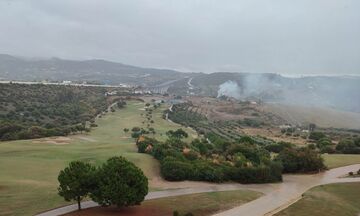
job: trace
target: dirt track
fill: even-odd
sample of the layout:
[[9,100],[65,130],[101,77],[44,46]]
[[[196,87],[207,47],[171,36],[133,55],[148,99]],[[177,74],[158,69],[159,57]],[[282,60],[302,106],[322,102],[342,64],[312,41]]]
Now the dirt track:
[[[337,178],[346,174],[350,171],[355,171],[360,169],[360,164],[357,164],[344,167],[336,168],[323,173],[311,175],[284,175],[284,179],[283,183],[269,184],[252,184],[248,185],[238,184],[214,184],[198,182],[180,182],[178,183],[174,182],[167,184],[168,188],[182,188],[180,189],[172,189],[161,191],[151,192],[146,196],[146,200],[174,196],[198,193],[218,191],[226,191],[242,189],[247,189],[261,192],[265,194],[265,195],[253,201],[226,211],[216,214],[216,216],[237,216],[242,215],[255,216],[272,215],[285,208],[299,199],[304,192],[315,186],[324,184],[346,182],[360,182],[360,178]],[[38,216],[52,216],[65,214],[76,210],[78,205],[70,205],[38,214]],[[82,202],[82,208],[87,208],[97,206],[97,204],[91,201]]]

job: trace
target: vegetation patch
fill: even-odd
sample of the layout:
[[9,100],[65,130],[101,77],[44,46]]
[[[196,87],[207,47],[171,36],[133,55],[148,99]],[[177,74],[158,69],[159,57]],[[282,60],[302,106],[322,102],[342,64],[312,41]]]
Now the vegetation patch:
[[[176,131],[171,131],[167,132],[168,139],[163,142],[144,136],[140,136],[137,140],[138,152],[150,154],[161,162],[161,174],[167,180],[172,181],[191,180],[217,182],[230,181],[236,181],[242,183],[256,183],[277,182],[282,180],[282,171],[295,173],[298,172],[317,172],[326,168],[319,153],[309,148],[297,148],[290,144],[279,143],[278,146],[263,146],[259,145],[250,137],[243,137],[235,142],[228,142],[215,135],[206,139],[196,139],[189,143],[183,141],[182,138],[188,137],[186,133],[180,129]],[[271,157],[270,151],[280,152],[278,156],[274,158]]]
[[79,86],[69,86],[45,85],[39,84],[35,85],[9,84],[0,84],[0,140],[8,140],[27,139],[54,136],[63,136],[71,133],[87,131],[90,127],[86,127],[86,122],[93,123],[94,118],[106,110],[111,101],[105,95],[107,90],[103,88]]

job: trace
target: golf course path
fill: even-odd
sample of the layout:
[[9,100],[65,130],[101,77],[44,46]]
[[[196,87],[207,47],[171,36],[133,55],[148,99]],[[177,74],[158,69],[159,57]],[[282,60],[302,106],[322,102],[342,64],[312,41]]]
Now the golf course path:
[[332,183],[355,182],[360,182],[360,178],[338,178],[347,174],[351,171],[356,171],[360,169],[360,164],[347,166],[333,169],[322,173],[310,175],[284,175],[284,182],[277,184],[267,184],[263,187],[273,187],[271,191],[267,190],[262,191],[265,195],[257,199],[245,204],[223,212],[217,214],[214,216],[237,216],[241,215],[258,216],[270,216],[284,209],[298,200],[299,200],[304,192],[315,186]]
[[[241,215],[256,216],[272,215],[278,212],[300,199],[303,193],[313,187],[324,184],[346,182],[360,182],[360,178],[338,178],[352,171],[356,171],[360,169],[360,164],[347,166],[333,169],[322,173],[310,175],[284,175],[283,183],[265,184],[252,184],[246,185],[234,183],[228,184],[210,184],[206,183],[202,186],[198,185],[195,187],[177,189],[173,189],[151,192],[144,199],[148,200],[167,197],[183,195],[199,193],[221,191],[227,191],[243,189],[252,190],[264,193],[264,196],[250,202],[223,212],[216,214],[216,216],[237,216]],[[62,215],[77,210],[77,204],[73,204],[51,210],[38,214],[38,216],[49,216]],[[82,209],[98,206],[94,201],[86,201],[82,203]]]

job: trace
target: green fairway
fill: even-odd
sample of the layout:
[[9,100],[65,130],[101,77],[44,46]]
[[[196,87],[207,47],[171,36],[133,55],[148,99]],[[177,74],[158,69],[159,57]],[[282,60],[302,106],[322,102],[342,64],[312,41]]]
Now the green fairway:
[[97,216],[111,216],[115,215],[132,216],[144,215],[151,216],[170,216],[174,210],[179,211],[180,215],[184,215],[189,212],[193,213],[196,216],[208,216],[221,211],[229,209],[233,207],[238,206],[258,198],[262,195],[261,193],[247,190],[240,190],[238,191],[233,191],[215,192],[194,194],[163,198],[145,201],[140,206],[136,206],[129,208],[116,209],[116,207],[105,208],[101,207],[87,209],[80,212],[74,212],[66,215],[71,216],[86,216],[90,215]]
[[360,211],[360,183],[342,183],[340,184],[334,184],[319,186],[314,188],[310,190],[305,193],[303,198],[297,202],[286,209],[275,215],[278,216],[308,216],[312,215],[321,216],[357,216]]
[[329,168],[335,168],[343,166],[345,166],[353,164],[360,164],[360,153],[359,155],[343,154],[325,154],[323,155],[322,155],[325,161],[325,165]]
[[[82,160],[90,162],[97,165],[104,161],[111,156],[121,155],[133,162],[142,169],[149,178],[159,173],[158,168],[158,162],[149,155],[137,153],[137,150],[134,139],[130,138],[131,132],[126,133],[122,131],[124,127],[131,129],[133,126],[146,127],[141,123],[145,118],[139,114],[143,113],[144,103],[137,101],[130,101],[126,108],[117,111],[113,113],[111,112],[97,120],[98,127],[92,130],[88,135],[82,134],[63,139],[61,142],[57,142],[52,139],[26,140],[7,142],[0,142],[0,215],[32,215],[37,212],[57,207],[66,203],[57,194],[57,176],[60,170],[64,168],[71,160]],[[155,137],[161,140],[165,138],[165,133],[167,130],[179,128],[180,126],[162,119],[162,111],[167,107],[164,105],[153,112],[154,127],[156,131]],[[190,134],[190,139],[196,136],[195,132],[188,129],[184,129]]]

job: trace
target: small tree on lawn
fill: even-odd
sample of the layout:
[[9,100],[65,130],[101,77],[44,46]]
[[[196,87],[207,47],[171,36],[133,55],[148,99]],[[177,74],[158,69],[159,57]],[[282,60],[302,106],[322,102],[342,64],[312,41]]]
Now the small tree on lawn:
[[95,167],[87,163],[79,161],[73,161],[65,169],[60,171],[58,178],[60,184],[58,188],[58,192],[60,196],[64,197],[65,201],[69,201],[73,200],[77,201],[79,211],[81,208],[81,200],[88,195],[95,185],[94,177],[95,171]]
[[148,192],[148,181],[146,177],[142,171],[132,163],[128,161],[122,157],[113,157],[108,159],[106,163],[102,165],[102,167],[98,169],[97,174],[97,185],[96,190],[92,191],[91,197],[93,200],[103,206],[116,205],[119,207],[126,206],[139,205],[144,199]]

